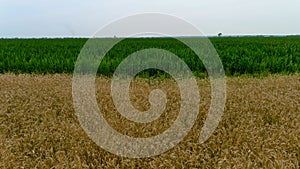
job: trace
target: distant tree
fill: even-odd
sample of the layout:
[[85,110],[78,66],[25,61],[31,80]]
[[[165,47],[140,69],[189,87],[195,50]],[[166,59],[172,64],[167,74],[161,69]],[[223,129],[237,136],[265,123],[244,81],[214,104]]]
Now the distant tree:
[[218,37],[221,37],[222,35],[222,33],[218,33]]

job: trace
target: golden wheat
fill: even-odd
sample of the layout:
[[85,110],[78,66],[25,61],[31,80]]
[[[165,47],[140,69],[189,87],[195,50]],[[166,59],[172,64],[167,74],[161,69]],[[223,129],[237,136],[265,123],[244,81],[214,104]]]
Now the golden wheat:
[[[209,80],[197,80],[201,99],[198,119],[190,132],[181,143],[165,153],[155,157],[140,159],[133,159],[116,156],[100,148],[88,137],[79,124],[73,108],[72,91],[72,77],[64,74],[50,75],[21,75],[5,74],[0,76],[0,168],[84,168],[223,168],[300,168],[300,75],[280,76],[275,75],[260,79],[252,78],[227,78],[227,101],[225,111],[222,120],[212,136],[203,144],[198,143],[199,134],[210,105],[210,87]],[[132,82],[130,93],[132,104],[138,109],[142,111],[149,109],[150,105],[148,98],[150,91],[158,87],[167,93],[168,99],[166,110],[159,119],[150,123],[140,124],[132,122],[121,116],[114,107],[110,93],[110,80],[103,77],[97,77],[97,99],[104,116],[112,127],[121,133],[134,137],[147,137],[157,135],[170,127],[178,114],[180,97],[180,92],[175,82],[170,79],[137,79]]]

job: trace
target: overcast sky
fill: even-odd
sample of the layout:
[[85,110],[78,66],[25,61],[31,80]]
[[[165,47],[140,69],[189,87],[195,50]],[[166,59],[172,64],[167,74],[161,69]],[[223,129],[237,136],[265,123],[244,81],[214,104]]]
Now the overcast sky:
[[104,0],[22,0],[0,0],[0,37],[53,37],[60,36],[64,37],[75,36],[92,36],[97,30],[110,22],[122,17],[139,13],[148,12],[160,12],[166,14],[170,14],[184,19],[198,27],[205,35],[215,35],[219,32],[223,32],[224,35],[259,34],[300,34],[300,0],[201,0]]

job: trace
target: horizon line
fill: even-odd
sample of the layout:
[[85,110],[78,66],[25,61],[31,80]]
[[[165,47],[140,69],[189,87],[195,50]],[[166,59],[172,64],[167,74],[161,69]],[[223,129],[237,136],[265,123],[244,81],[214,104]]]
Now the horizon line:
[[[100,38],[168,38],[168,36],[139,36],[135,37],[117,36],[103,36],[99,37],[95,36],[92,37],[88,36],[27,36],[16,37],[18,36],[14,37],[0,37],[0,39],[73,39],[71,38],[77,39],[81,39]],[[271,37],[283,37],[300,36],[300,34],[235,34],[237,35],[232,34],[224,35],[224,34],[220,36],[216,35],[190,36],[181,35],[177,36],[170,36],[169,38],[173,37],[174,38],[212,38],[219,37],[217,38],[228,37]]]

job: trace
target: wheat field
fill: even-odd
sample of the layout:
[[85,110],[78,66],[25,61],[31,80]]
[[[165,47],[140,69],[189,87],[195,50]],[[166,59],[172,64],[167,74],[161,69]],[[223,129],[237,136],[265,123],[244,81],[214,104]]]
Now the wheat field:
[[[201,99],[198,118],[192,129],[182,142],[170,150],[160,155],[148,158],[134,159],[119,157],[100,148],[90,139],[81,127],[74,111],[72,96],[72,76],[64,74],[45,75],[1,74],[0,80],[0,168],[300,168],[300,74],[282,76],[278,75],[272,75],[262,78],[239,77],[227,78],[227,97],[225,111],[221,122],[210,138],[203,144],[198,144],[198,138],[210,104],[210,84],[208,79],[197,79]],[[104,77],[98,77],[96,81],[97,101],[106,119],[113,128],[121,133],[134,137],[147,137],[157,135],[170,127],[175,119],[179,109],[180,92],[175,82],[170,79],[135,79],[131,84],[130,92],[132,104],[139,110],[143,111],[149,109],[150,105],[148,97],[151,90],[158,88],[166,92],[168,100],[165,111],[159,119],[150,123],[142,124],[134,123],[121,116],[115,109],[110,94],[110,80]]]

